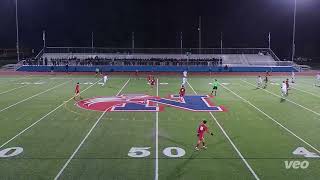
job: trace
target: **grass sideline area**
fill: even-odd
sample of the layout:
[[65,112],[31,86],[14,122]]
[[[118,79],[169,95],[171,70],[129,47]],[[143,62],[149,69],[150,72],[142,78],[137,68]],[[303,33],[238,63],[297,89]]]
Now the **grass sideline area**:
[[[289,96],[284,100],[280,97],[280,83],[290,76],[272,76],[266,89],[256,89],[256,76],[189,76],[186,88],[186,95],[208,95],[211,91],[211,83],[215,77],[220,83],[217,96],[209,99],[214,104],[225,108],[225,112],[193,112],[173,107],[165,106],[162,112],[126,112],[92,111],[78,107],[73,99],[75,83],[80,82],[81,96],[85,99],[96,97],[113,97],[117,95],[144,94],[166,98],[179,92],[181,77],[158,75],[154,77],[159,80],[156,87],[150,89],[145,77],[136,78],[132,76],[122,75],[110,75],[106,86],[101,86],[101,80],[91,75],[65,76],[34,75],[0,76],[0,179],[149,179],[191,179],[280,179],[284,180],[300,179],[311,180],[320,178],[320,145],[319,141],[320,115],[320,87],[315,87],[315,77],[297,76],[295,84],[290,84]],[[199,124],[202,119],[208,120],[208,126],[215,136],[206,136],[207,150],[195,151],[196,131]]]

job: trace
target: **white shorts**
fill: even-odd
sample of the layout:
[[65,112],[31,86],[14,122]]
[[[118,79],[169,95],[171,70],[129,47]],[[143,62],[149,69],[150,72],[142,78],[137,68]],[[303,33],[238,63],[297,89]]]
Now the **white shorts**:
[[281,89],[282,94],[286,94],[287,93],[287,89]]
[[183,77],[182,84],[186,84],[187,80],[188,79],[184,78]]

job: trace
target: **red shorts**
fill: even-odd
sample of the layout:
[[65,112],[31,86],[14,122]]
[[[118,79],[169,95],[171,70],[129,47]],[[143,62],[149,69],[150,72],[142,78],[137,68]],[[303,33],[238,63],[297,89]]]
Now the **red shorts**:
[[204,139],[204,134],[198,134],[198,139],[199,141],[203,141]]
[[75,94],[79,94],[80,92],[81,91],[77,90],[76,89]]
[[182,93],[181,92],[180,97],[184,97],[185,95],[186,94]]

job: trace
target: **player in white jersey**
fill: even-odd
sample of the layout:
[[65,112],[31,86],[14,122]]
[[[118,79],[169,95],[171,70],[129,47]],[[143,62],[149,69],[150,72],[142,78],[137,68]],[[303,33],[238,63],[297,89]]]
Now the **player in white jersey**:
[[184,87],[187,82],[187,78],[185,77],[184,77],[182,79],[182,84]]
[[103,87],[106,83],[108,79],[108,76],[105,74],[103,77],[103,83],[102,85]]
[[295,75],[294,71],[292,71],[291,78],[291,82],[294,83],[295,81]]
[[257,78],[257,88],[261,88],[262,86],[263,81],[261,76],[259,75]]
[[288,95],[287,92],[287,85],[285,81],[283,81],[281,87],[282,98],[283,97],[284,97]]
[[187,72],[185,69],[183,72],[182,84],[184,87],[187,81]]
[[320,71],[316,76],[316,81],[315,86],[316,86],[320,87]]
[[185,71],[187,70],[183,71],[183,77],[186,77],[187,79],[187,71]]

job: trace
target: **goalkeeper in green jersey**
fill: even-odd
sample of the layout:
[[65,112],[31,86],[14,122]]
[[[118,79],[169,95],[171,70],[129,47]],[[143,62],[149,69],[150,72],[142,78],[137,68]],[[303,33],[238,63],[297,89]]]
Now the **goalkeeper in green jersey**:
[[214,96],[216,96],[218,87],[218,82],[216,78],[212,84],[212,90],[211,94],[212,96],[214,92]]

